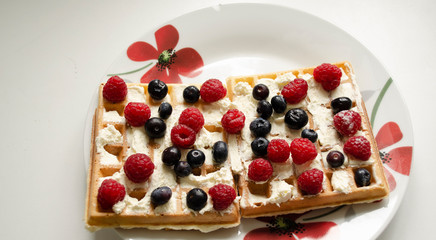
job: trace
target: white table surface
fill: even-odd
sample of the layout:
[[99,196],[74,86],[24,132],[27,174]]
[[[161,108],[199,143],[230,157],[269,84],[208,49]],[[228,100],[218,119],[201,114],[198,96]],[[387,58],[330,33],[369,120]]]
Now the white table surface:
[[[104,72],[126,46],[148,31],[175,17],[194,10],[220,3],[241,2],[247,1],[162,1],[86,1],[82,0],[54,1],[47,0],[29,1],[4,1],[0,1],[0,53],[1,139],[2,169],[0,173],[0,239],[121,239],[113,230],[103,230],[93,234],[85,230],[83,222],[86,174],[83,159],[83,130],[90,100]],[[408,189],[396,215],[378,239],[425,239],[433,235],[436,191],[434,186],[436,163],[434,151],[436,108],[434,104],[436,85],[436,1],[429,0],[341,1],[337,0],[323,1],[308,0],[302,1],[275,1],[269,2],[302,10],[320,17],[347,31],[371,50],[387,68],[403,95],[410,112],[415,134],[414,156]]]

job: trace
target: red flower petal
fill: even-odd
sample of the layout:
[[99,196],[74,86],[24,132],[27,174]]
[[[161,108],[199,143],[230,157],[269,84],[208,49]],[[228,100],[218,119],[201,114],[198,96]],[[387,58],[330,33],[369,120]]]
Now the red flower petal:
[[131,60],[136,61],[146,61],[152,59],[157,59],[159,55],[157,51],[154,47],[149,44],[145,42],[140,41],[132,44],[128,47],[127,51],[127,55]]
[[179,39],[179,35],[177,30],[174,26],[170,25],[166,25],[161,28],[155,32],[155,36],[157,45],[157,47],[159,54],[163,52],[164,50],[173,49],[175,48],[177,44]]
[[278,233],[274,233],[269,230],[269,228],[258,228],[251,231],[245,235],[244,240],[261,240],[274,238],[274,240],[286,240],[293,239],[289,237],[291,236],[285,235],[279,235]]
[[198,76],[201,72],[201,69],[204,65],[203,61],[201,57],[197,51],[192,48],[184,48],[176,52],[176,56],[173,66],[177,68],[180,75],[188,77],[194,77]]
[[377,134],[376,139],[377,144],[379,149],[382,149],[386,147],[390,146],[399,141],[402,139],[403,135],[397,123],[393,122],[389,122],[385,124],[384,124]]
[[389,154],[388,158],[389,158],[386,164],[391,168],[397,172],[408,176],[410,172],[412,156],[412,151],[413,147],[409,146],[405,146],[407,147],[401,147],[393,149],[387,154]]
[[389,184],[390,192],[393,192],[396,187],[396,181],[394,177],[387,168],[384,167],[384,171],[388,184]]
[[[301,233],[296,233],[299,239],[303,239],[303,238],[307,237],[311,239],[316,239],[321,238],[328,234],[331,229],[332,228],[336,226],[337,226],[337,224],[333,222],[315,222],[313,223],[306,223],[304,224],[304,228],[305,230]],[[329,237],[329,239],[339,239],[338,235],[334,237],[332,236],[333,237]],[[333,233],[336,235],[336,232]]]
[[148,71],[143,75],[141,79],[141,83],[148,83],[154,79],[158,79],[166,83],[181,83],[181,80],[177,72],[177,70],[173,69],[169,69],[167,72],[167,69],[160,71],[159,70],[155,64],[149,71]]

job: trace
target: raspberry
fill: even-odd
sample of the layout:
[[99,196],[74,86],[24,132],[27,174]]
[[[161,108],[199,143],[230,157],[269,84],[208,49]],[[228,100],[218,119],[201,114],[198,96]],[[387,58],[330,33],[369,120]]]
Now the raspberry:
[[287,103],[294,104],[298,103],[306,97],[308,89],[308,85],[306,81],[302,79],[297,78],[285,85],[281,92]]
[[185,125],[180,124],[172,128],[171,133],[171,140],[174,145],[181,148],[188,148],[192,146],[195,143],[196,139],[196,134],[194,130],[193,130],[189,127]]
[[324,175],[322,171],[318,169],[314,168],[315,169],[308,170],[302,173],[298,178],[298,185],[302,191],[309,195],[314,195],[318,193],[322,190],[322,186]]
[[289,145],[285,140],[281,139],[272,139],[268,145],[267,150],[267,155],[268,159],[272,162],[280,163],[284,162],[289,158],[290,154],[290,149]]
[[107,100],[114,103],[123,101],[125,98],[127,94],[127,86],[123,79],[117,76],[112,76],[114,77],[109,78],[103,88],[103,97]]
[[328,63],[323,63],[322,65],[318,66],[314,69],[313,74],[315,81],[316,81],[322,84],[322,86],[326,91],[330,91],[338,87],[340,83],[342,72],[339,67],[336,66]]
[[250,164],[248,170],[248,177],[253,181],[265,181],[269,179],[272,175],[273,171],[273,167],[269,161],[261,158],[260,158],[253,160]]
[[317,151],[315,145],[309,139],[303,138],[296,138],[291,142],[290,149],[292,155],[292,159],[295,164],[299,165],[311,160],[315,159],[317,155]]
[[181,114],[179,118],[179,124],[185,125],[189,127],[197,133],[200,131],[204,124],[204,118],[202,114],[197,108],[191,107],[186,109],[181,113]]
[[113,205],[120,201],[124,199],[126,193],[125,188],[123,185],[112,179],[107,179],[103,181],[98,190],[98,194],[97,199],[102,209],[111,209]]
[[139,153],[129,156],[124,165],[124,171],[129,180],[136,183],[140,183],[146,181],[152,174],[154,170],[154,165],[150,158],[145,154]]
[[151,113],[149,106],[144,103],[136,102],[131,102],[125,107],[124,111],[124,115],[127,121],[131,126],[136,127],[144,126],[146,122],[150,117]]
[[219,211],[228,208],[236,198],[236,192],[234,188],[228,185],[220,184],[218,184],[210,188],[208,192],[212,199],[214,209]]
[[344,145],[344,152],[351,155],[360,160],[361,160],[365,161],[369,159],[371,155],[371,147],[370,143],[365,137],[361,136],[356,136],[349,138]]
[[244,113],[236,109],[229,109],[223,116],[221,120],[221,123],[226,132],[231,133],[237,133],[241,131],[244,126],[245,121],[245,117]]
[[334,124],[335,127],[338,132],[344,136],[352,136],[360,129],[361,125],[361,118],[360,114],[354,111],[350,110],[343,110],[345,111],[341,111],[335,115],[333,120]]
[[204,102],[215,102],[225,97],[227,92],[227,91],[222,84],[218,79],[210,79],[203,83],[200,89],[200,95]]

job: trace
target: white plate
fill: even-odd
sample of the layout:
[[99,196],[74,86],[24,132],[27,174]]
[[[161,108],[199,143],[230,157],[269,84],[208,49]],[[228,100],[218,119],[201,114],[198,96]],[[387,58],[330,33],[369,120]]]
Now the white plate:
[[[339,28],[315,16],[292,9],[278,6],[261,4],[232,4],[202,9],[176,18],[161,26],[172,25],[180,36],[174,49],[193,48],[200,56],[204,66],[197,71],[194,77],[180,76],[183,82],[201,82],[211,78],[218,78],[223,80],[228,76],[260,73],[313,66],[326,62],[350,61],[354,68],[357,80],[365,100],[367,109],[373,121],[374,133],[379,135],[380,144],[385,145],[382,150],[391,154],[391,158],[385,166],[389,171],[388,177],[393,190],[388,200],[376,203],[313,211],[300,216],[288,216],[281,219],[288,219],[288,223],[298,222],[304,229],[303,233],[296,233],[297,238],[314,237],[325,239],[374,239],[381,233],[394,215],[406,190],[412,155],[413,138],[412,127],[408,112],[398,91],[381,63],[358,41]],[[152,231],[141,229],[117,230],[121,237],[127,239],[220,239],[224,238],[239,239],[261,239],[269,237],[289,239],[288,235],[279,235],[268,230],[267,223],[253,219],[243,219],[240,227],[205,234],[194,231]],[[107,74],[131,72],[151,63],[148,67],[133,73],[123,74],[122,77],[133,82],[139,82],[144,73],[153,67],[157,60],[134,61],[128,58],[127,47],[101,80],[107,80]],[[85,134],[85,162],[88,167],[91,124],[97,99],[96,94],[90,106]],[[138,40],[149,43],[156,48],[155,31],[147,33]],[[290,227],[285,233],[292,232]],[[246,234],[254,229],[251,235]],[[389,143],[392,138],[396,140]]]

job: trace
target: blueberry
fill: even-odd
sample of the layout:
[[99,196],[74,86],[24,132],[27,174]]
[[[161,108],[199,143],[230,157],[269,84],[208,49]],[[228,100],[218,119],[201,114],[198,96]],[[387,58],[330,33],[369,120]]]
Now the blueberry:
[[150,118],[145,124],[145,130],[147,135],[151,138],[160,138],[164,136],[165,134],[166,129],[166,125],[164,121],[163,120],[159,118],[153,117],[154,118]]
[[219,164],[223,163],[227,160],[228,154],[228,148],[227,143],[226,143],[222,141],[218,141],[216,142],[215,142],[212,149],[212,153],[214,162]]
[[275,96],[271,99],[271,101],[272,107],[276,113],[282,113],[286,110],[287,104],[283,96],[279,95]]
[[194,86],[189,86],[185,88],[183,92],[183,97],[185,101],[189,103],[193,103],[197,102],[200,96],[200,92],[198,88]]
[[288,127],[295,130],[300,129],[305,126],[308,122],[308,116],[306,112],[302,109],[298,108],[296,108],[289,110],[285,115],[285,122]]
[[326,159],[328,163],[331,167],[336,168],[342,166],[344,162],[345,158],[342,152],[338,151],[330,151],[327,156]]
[[159,187],[153,190],[153,191],[151,194],[151,202],[155,208],[156,206],[162,205],[168,202],[170,199],[172,195],[172,191],[169,187],[165,186],[163,187]]
[[150,83],[148,85],[148,92],[153,99],[155,100],[159,100],[164,99],[168,92],[168,88],[166,84],[162,81],[158,79],[157,79],[150,81]]
[[371,175],[369,171],[367,169],[363,168],[358,168],[360,169],[355,170],[355,181],[357,186],[359,187],[368,186],[370,185]]
[[267,86],[263,84],[256,84],[258,85],[254,86],[252,93],[253,97],[257,100],[263,100],[267,98],[269,94],[269,90]]
[[162,160],[164,164],[168,166],[172,166],[176,164],[181,158],[181,153],[179,149],[177,147],[173,146],[165,149],[162,154]]
[[189,163],[185,161],[179,161],[175,164],[174,169],[174,170],[177,176],[180,177],[185,177],[191,174],[192,170],[192,169]]
[[267,149],[269,142],[266,138],[262,137],[257,137],[251,144],[251,148],[253,152],[256,156],[265,156],[267,153]]
[[250,123],[250,130],[255,137],[265,137],[271,130],[271,125],[269,121],[262,118],[258,118],[256,119]]
[[196,168],[202,166],[205,160],[205,155],[201,150],[193,149],[195,150],[190,150],[187,155],[187,161],[192,168]]
[[315,143],[317,141],[318,135],[313,129],[304,129],[301,134],[302,139],[303,138],[306,138],[310,140],[311,142]]
[[164,102],[159,106],[158,113],[160,117],[160,118],[164,119],[168,119],[172,113],[173,109],[171,105],[167,102]]
[[352,102],[350,98],[346,97],[340,97],[331,101],[331,107],[334,114],[338,113],[339,112],[344,110],[348,110],[351,109],[352,105]]
[[273,110],[272,106],[269,102],[265,100],[262,100],[258,102],[257,108],[256,110],[258,114],[259,114],[261,118],[268,119],[272,114]]
[[187,205],[189,208],[195,211],[198,211],[202,209],[206,205],[208,197],[206,193],[202,189],[198,188],[194,188],[188,192],[186,199]]

